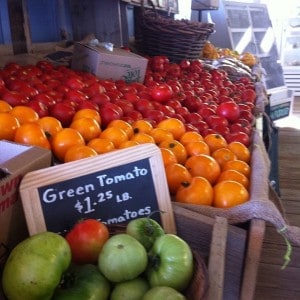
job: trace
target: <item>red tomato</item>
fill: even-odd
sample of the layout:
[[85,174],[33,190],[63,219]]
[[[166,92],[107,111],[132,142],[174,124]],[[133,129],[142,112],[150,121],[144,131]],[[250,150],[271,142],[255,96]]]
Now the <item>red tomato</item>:
[[229,121],[234,121],[239,118],[240,114],[240,110],[238,104],[232,101],[228,102],[224,102],[220,104],[219,105],[216,110],[217,115],[224,117]]
[[105,224],[95,219],[86,219],[79,222],[69,231],[65,237],[70,246],[72,254],[72,258],[73,262],[80,264],[95,263],[98,261],[98,257],[101,250],[104,244],[109,238],[109,230]]
[[65,127],[69,126],[75,113],[75,109],[72,106],[65,103],[60,102],[55,104],[49,108],[49,114],[54,117],[56,118],[62,123],[63,127]]
[[36,111],[38,113],[39,117],[40,118],[46,116],[50,115],[49,114],[48,110],[48,106],[42,102],[38,100],[30,100],[26,105],[30,107]]
[[71,77],[67,79],[65,83],[67,87],[69,87],[71,89],[77,90],[81,90],[85,87],[85,83],[81,80],[80,79],[75,77],[76,78]]
[[29,102],[29,99],[27,97],[20,93],[16,91],[12,91],[6,90],[8,91],[4,91],[4,92],[2,95],[2,100],[4,100],[9,104],[12,106],[23,105],[24,105]]
[[173,95],[173,91],[171,87],[169,85],[165,84],[160,84],[157,86],[155,86],[151,88],[150,94],[153,100],[155,100],[161,102],[165,102],[169,100],[170,100]]
[[251,140],[248,134],[244,132],[240,131],[239,132],[235,132],[231,133],[227,136],[227,142],[229,143],[235,141],[241,142],[243,144],[248,147],[250,146]]

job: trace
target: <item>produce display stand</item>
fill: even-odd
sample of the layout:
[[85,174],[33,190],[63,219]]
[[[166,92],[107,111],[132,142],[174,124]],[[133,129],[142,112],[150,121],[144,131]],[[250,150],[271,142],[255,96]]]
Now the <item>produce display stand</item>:
[[[243,204],[230,211],[225,209],[207,208],[199,206],[173,202],[173,206],[178,234],[186,239],[193,248],[200,252],[207,262],[209,273],[209,282],[208,299],[254,299],[257,275],[265,232],[266,222],[263,216],[264,212],[264,204],[268,205],[275,196],[274,192],[269,186],[268,176],[269,164],[263,142],[258,131],[255,131],[253,145],[251,185],[251,198],[247,204]],[[262,205],[260,212],[256,211],[255,205],[260,201]]]
[[186,239],[193,249],[198,250],[207,263],[208,269],[208,277],[209,287],[204,299],[212,300],[231,299],[254,299],[256,280],[264,236],[265,228],[265,221],[261,220],[251,220],[245,228],[228,224],[226,218],[220,217],[213,219],[181,207],[175,204],[173,205],[178,235]]

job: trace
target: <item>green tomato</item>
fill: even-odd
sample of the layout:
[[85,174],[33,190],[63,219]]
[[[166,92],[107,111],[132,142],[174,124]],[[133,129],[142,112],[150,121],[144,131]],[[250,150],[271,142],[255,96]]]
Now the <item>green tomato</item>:
[[68,299],[77,300],[105,300],[109,299],[110,289],[110,284],[108,280],[102,275],[96,265],[88,264],[83,265],[72,265],[69,269],[64,275],[61,285],[57,289],[54,294],[52,300],[70,300]]
[[182,239],[176,235],[172,234],[165,234],[165,235],[158,237],[149,253],[149,265],[146,274],[151,287],[160,286],[168,286],[180,291],[184,290],[188,285],[193,275],[193,256],[189,245]]
[[126,229],[126,233],[132,236],[138,240],[146,249],[147,250],[149,250],[152,246],[157,237],[161,236],[161,235],[165,234],[164,230],[163,229],[159,223],[152,219],[148,217],[143,217],[145,218],[140,218],[132,220],[127,224]]
[[125,282],[117,283],[113,289],[111,294],[110,296],[110,300],[138,300],[142,299],[143,296],[148,290],[150,288],[148,283],[145,279],[141,277],[137,277],[137,278]]
[[143,245],[134,238],[128,234],[122,233],[111,237],[104,245],[100,253],[98,260],[98,266],[100,270],[105,277],[112,282],[121,282],[133,279],[137,277],[145,271],[148,262],[147,253]]
[[160,299],[167,300],[186,300],[186,297],[182,294],[176,290],[170,287],[160,286],[156,287],[154,287],[148,290],[144,295],[142,299],[143,300],[156,300]]
[[64,271],[69,267],[71,260],[71,250],[66,240],[61,236],[55,233],[49,232],[44,232],[32,236],[24,240],[15,247],[10,254],[4,268],[2,282],[4,293],[8,299],[37,300],[46,300],[51,298],[55,289],[60,282],[61,277]]

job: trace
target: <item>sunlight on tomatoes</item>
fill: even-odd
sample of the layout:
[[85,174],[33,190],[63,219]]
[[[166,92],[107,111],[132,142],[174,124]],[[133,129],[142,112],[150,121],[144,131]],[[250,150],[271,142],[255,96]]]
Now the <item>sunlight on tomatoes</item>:
[[248,191],[250,183],[248,178],[243,174],[235,170],[223,170],[218,178],[217,182],[225,181],[226,180],[230,180],[235,181],[241,183]]
[[37,146],[45,148],[50,150],[51,146],[45,133],[41,127],[36,123],[24,123],[19,126],[16,131],[15,134],[14,138],[14,142],[27,145],[33,146]]
[[174,153],[170,150],[166,148],[160,148],[160,150],[162,157],[164,166],[166,166],[172,163],[176,163],[178,162],[176,157]]
[[99,137],[101,138],[108,139],[114,143],[115,148],[118,148],[121,143],[128,140],[128,138],[127,134],[123,129],[116,127],[107,127],[100,133]]
[[125,141],[120,144],[118,149],[122,149],[131,147],[139,145],[140,144],[136,141],[130,140],[126,140],[128,141]]
[[201,155],[192,156],[187,159],[185,163],[185,166],[193,176],[200,176],[205,178],[212,184],[214,184],[219,176],[221,172],[221,170],[220,166],[216,160],[212,157],[208,155],[203,154],[199,154]]
[[150,143],[155,144],[155,140],[154,139],[150,134],[143,132],[139,132],[134,134],[133,135],[130,140],[139,143],[137,144],[141,144]]
[[13,141],[15,136],[15,133],[18,127],[20,127],[20,124],[17,118],[10,114],[6,112],[0,112],[0,140],[2,139],[10,141]]
[[229,161],[237,159],[236,155],[229,149],[227,148],[220,148],[216,150],[210,155],[219,163],[221,169],[225,163]]
[[101,128],[97,120],[92,118],[79,118],[74,120],[73,120],[69,127],[74,129],[78,131],[82,136],[86,142],[88,142],[93,139],[98,137],[99,136],[101,132]]
[[87,143],[87,147],[88,146],[92,148],[99,154],[110,152],[116,149],[113,142],[110,140],[106,138],[94,138]]
[[244,161],[247,163],[249,163],[251,158],[251,153],[248,147],[242,143],[237,141],[232,141],[234,142],[229,143],[227,147],[236,155],[237,159]]
[[178,189],[176,194],[175,199],[178,202],[190,204],[212,205],[214,195],[213,192],[213,188],[209,181],[206,178],[202,177],[196,176],[191,179],[191,181],[182,183]]
[[222,171],[227,170],[235,170],[243,174],[249,179],[251,174],[251,168],[249,164],[244,161],[240,160],[232,160],[234,161],[229,161],[224,164],[222,168]]
[[208,145],[210,149],[211,153],[220,148],[228,147],[227,146],[227,142],[225,138],[221,135],[216,133],[212,133],[207,135],[204,137],[204,140]]
[[65,163],[68,162],[79,160],[84,158],[93,157],[98,155],[96,151],[92,148],[86,145],[74,145],[67,150],[64,156],[64,161]]
[[51,116],[47,116],[40,118],[38,121],[38,123],[42,129],[43,129],[47,136],[49,138],[58,132],[63,129],[61,122],[57,119]]
[[9,112],[12,108],[12,106],[10,104],[3,100],[0,100],[0,112]]
[[208,145],[203,141],[196,141],[194,142],[190,142],[185,145],[185,148],[188,156],[192,156],[202,154],[210,155],[210,150]]
[[133,130],[135,134],[138,133],[145,133],[149,134],[153,128],[152,124],[148,121],[142,119],[140,120],[134,121],[132,124]]
[[171,194],[175,195],[177,191],[181,184],[185,182],[189,182],[192,178],[192,176],[186,167],[178,163],[169,163],[165,168],[165,170],[168,186]]
[[203,141],[203,138],[201,134],[195,131],[185,131],[187,132],[183,133],[179,140],[183,145],[185,145],[192,142],[199,142]]
[[101,118],[99,112],[93,109],[85,108],[86,109],[81,109],[75,112],[74,117],[73,115],[73,120],[79,119],[82,118],[90,118],[95,119],[101,126]]
[[15,106],[8,112],[11,114],[18,119],[18,120],[20,124],[36,122],[38,121],[39,117],[38,113],[30,107],[26,106]]
[[168,131],[171,132],[176,140],[180,140],[180,138],[186,131],[186,129],[184,123],[180,120],[176,118],[169,118],[161,121],[157,124],[157,127]]
[[249,200],[249,194],[246,188],[241,184],[239,182],[227,180],[228,181],[222,181],[214,185],[213,190],[214,188],[214,198],[213,205],[214,207],[223,208],[228,208],[245,203]]
[[172,151],[175,155],[179,164],[184,164],[187,158],[187,154],[186,149],[178,140],[166,140],[162,142],[159,145],[160,148],[166,148]]
[[85,145],[85,143],[84,139],[80,133],[76,130],[71,128],[63,128],[63,129],[52,136],[50,140],[53,153],[58,160],[63,161],[64,161],[64,158],[65,154],[69,148],[75,145]]
[[125,121],[120,119],[115,119],[117,120],[113,120],[106,126],[109,127],[116,127],[121,129],[125,131],[127,135],[128,139],[130,139],[133,135],[134,133],[133,128],[131,124]]
[[174,138],[173,134],[169,131],[161,128],[157,128],[157,127],[151,130],[149,134],[154,138],[156,144],[158,144],[164,141],[169,140],[174,140]]

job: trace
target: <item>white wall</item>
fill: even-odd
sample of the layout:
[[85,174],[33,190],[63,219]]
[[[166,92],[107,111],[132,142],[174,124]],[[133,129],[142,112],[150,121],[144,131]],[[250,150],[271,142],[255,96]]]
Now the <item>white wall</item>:
[[186,19],[190,20],[191,18],[191,4],[192,0],[178,0],[179,12],[180,13],[175,15],[175,19]]

